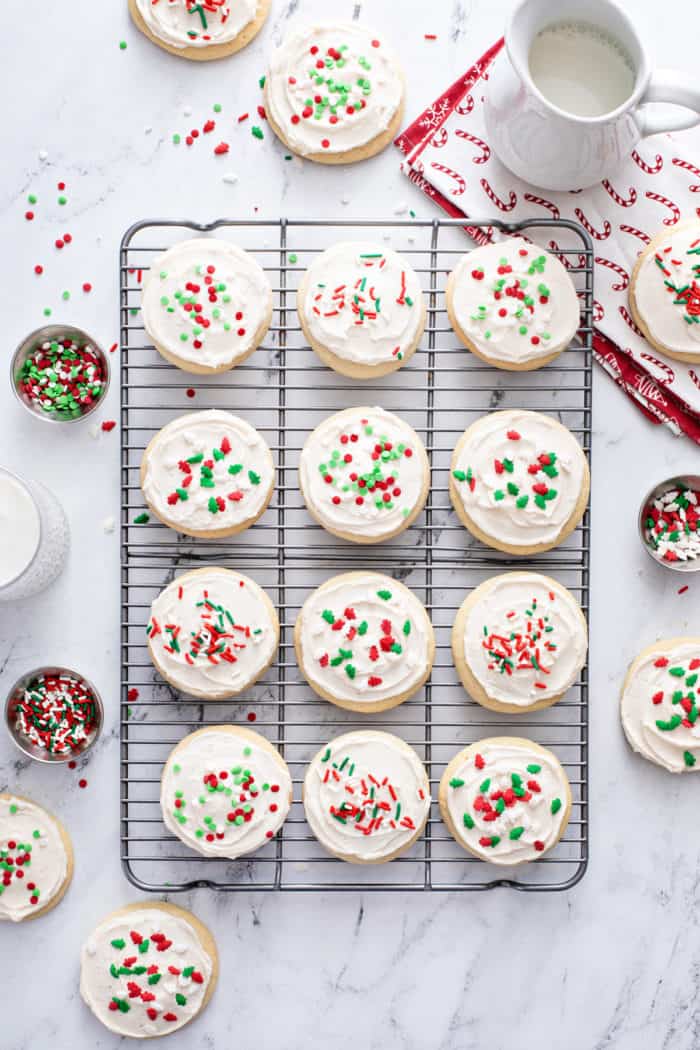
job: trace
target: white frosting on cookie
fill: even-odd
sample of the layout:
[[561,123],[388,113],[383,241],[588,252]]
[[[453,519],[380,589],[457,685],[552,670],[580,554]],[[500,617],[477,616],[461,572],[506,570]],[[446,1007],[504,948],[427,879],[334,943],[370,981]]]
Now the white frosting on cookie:
[[379,408],[361,407],[340,412],[323,421],[306,441],[300,457],[300,479],[303,496],[310,510],[325,528],[334,533],[354,534],[380,540],[398,531],[413,519],[417,507],[425,502],[424,488],[429,467],[423,445],[413,429],[396,416]]
[[548,357],[568,346],[580,325],[580,307],[574,284],[560,261],[551,254],[519,237],[477,248],[463,256],[454,272],[452,306],[458,325],[479,351],[491,359],[510,364],[524,364]]
[[485,860],[498,865],[510,865],[536,860],[559,839],[567,813],[569,793],[567,777],[552,752],[486,739],[468,749],[463,758],[449,765],[444,776],[448,811],[459,842]]
[[362,365],[377,366],[402,360],[407,351],[415,346],[423,320],[423,300],[418,277],[402,257],[392,250],[371,242],[342,242],[324,252],[314,260],[305,278],[306,293],[300,305],[305,323],[313,341],[344,360]]
[[653,648],[644,656],[632,673],[623,691],[621,706],[622,725],[631,747],[645,758],[674,773],[691,772],[700,769],[700,723],[698,719],[700,684],[700,639],[681,639],[672,649]]
[[259,0],[137,0],[138,11],[151,34],[173,48],[204,48],[233,41],[255,17]]
[[65,846],[57,823],[43,808],[30,801],[9,795],[0,798],[0,920],[20,922],[49,905],[62,888],[68,873],[68,859]]
[[263,591],[252,579],[234,571],[216,567],[186,574],[174,580],[153,601],[147,629],[149,648],[164,676],[182,692],[205,693],[209,699],[221,699],[238,693],[257,680],[269,664],[276,649],[278,629]]
[[408,845],[425,822],[430,806],[430,790],[425,768],[413,749],[392,734],[368,730],[360,730],[343,735],[331,741],[310,763],[304,780],[304,802],[306,817],[315,836],[329,851],[366,862],[379,862]]
[[213,238],[195,238],[179,243],[154,260],[143,281],[142,312],[144,327],[155,344],[186,362],[211,368],[232,367],[257,345],[261,329],[269,315],[272,298],[269,282],[263,270],[251,255],[231,243]]
[[95,929],[82,948],[80,991],[83,999],[100,1021],[113,1032],[134,1038],[143,1038],[168,1034],[185,1025],[201,1010],[213,970],[212,961],[193,926],[183,918],[144,904],[143,908],[111,914]]
[[482,583],[473,596],[474,602],[466,618],[462,642],[464,658],[472,674],[490,697],[497,701],[524,708],[561,695],[573,684],[585,662],[587,647],[587,631],[580,607],[570,592],[554,580],[535,573],[512,572]]
[[336,576],[308,597],[301,611],[300,647],[305,676],[311,684],[342,702],[380,703],[416,689],[424,678],[431,656],[432,628],[422,605],[414,593],[396,581],[377,572]]
[[513,546],[529,546],[554,543],[575,510],[586,476],[585,455],[573,434],[550,417],[539,413],[516,410],[493,413],[484,417],[471,427],[467,438],[453,457],[452,474],[458,494],[471,521],[490,538]]
[[266,96],[270,115],[291,148],[301,155],[320,153],[340,154],[368,144],[389,127],[402,103],[403,77],[395,56],[380,39],[358,24],[324,24],[294,28],[273,54],[266,83]]
[[164,768],[161,784],[161,805],[165,826],[190,848],[206,856],[215,856],[233,859],[256,850],[272,839],[287,817],[291,802],[292,784],[288,769],[279,755],[272,753],[263,738],[253,732],[231,732],[226,727],[209,729],[189,735],[171,754]]
[[642,261],[633,286],[634,297],[638,313],[655,342],[675,353],[696,355],[700,354],[700,223],[690,223],[670,230],[660,243]]
[[256,429],[240,418],[222,410],[208,410],[184,415],[162,428],[146,454],[145,473],[142,487],[145,498],[157,515],[167,518],[183,533],[233,528],[259,515],[274,483],[274,468],[267,445]]

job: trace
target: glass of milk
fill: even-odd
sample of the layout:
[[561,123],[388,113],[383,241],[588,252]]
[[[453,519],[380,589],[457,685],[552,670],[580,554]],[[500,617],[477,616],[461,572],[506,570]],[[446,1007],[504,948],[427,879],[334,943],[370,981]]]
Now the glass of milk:
[[38,482],[23,479],[0,466],[0,601],[12,601],[32,596],[47,587],[62,572],[69,549],[69,526],[63,509],[53,494]]

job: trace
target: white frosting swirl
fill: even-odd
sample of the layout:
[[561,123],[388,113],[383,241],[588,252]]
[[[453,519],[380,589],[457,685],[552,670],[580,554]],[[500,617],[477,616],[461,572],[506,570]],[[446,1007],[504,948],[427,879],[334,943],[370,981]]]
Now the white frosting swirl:
[[700,638],[677,639],[671,647],[664,645],[654,646],[636,661],[631,670],[622,694],[621,713],[623,729],[632,749],[647,759],[674,773],[692,772],[700,769],[700,723],[698,719],[700,671]]
[[470,427],[455,453],[452,463],[452,481],[468,517],[488,537],[511,546],[554,545],[573,514],[587,476],[585,455],[572,433],[550,417],[536,412],[513,410],[493,413],[480,419]]
[[333,853],[354,860],[377,863],[408,846],[425,823],[431,803],[429,783],[424,766],[415,751],[400,739],[388,733],[364,730],[347,733],[334,739],[316,755],[308,767],[304,782],[304,802],[306,817],[314,834],[324,847]]
[[510,364],[524,364],[548,357],[566,348],[577,331],[580,321],[579,302],[574,284],[562,264],[556,257],[518,236],[498,243],[479,247],[463,256],[453,274],[452,307],[457,324],[480,352],[492,359]]
[[161,784],[161,807],[165,826],[186,845],[201,854],[233,859],[256,850],[272,839],[287,817],[292,799],[292,781],[284,761],[258,733],[234,727],[217,727],[196,732],[185,738],[170,755],[164,767]]
[[188,1023],[201,1010],[213,972],[212,960],[202,944],[195,928],[184,918],[145,904],[142,908],[124,910],[108,916],[93,932],[82,948],[80,991],[83,999],[103,1025],[113,1032],[133,1038],[143,1038],[168,1034]]
[[217,567],[190,572],[175,579],[153,601],[147,630],[149,650],[167,679],[183,692],[218,700],[235,695],[257,680],[267,667],[276,649],[278,637],[278,621],[262,589],[251,579],[237,572]]
[[179,243],[154,260],[143,281],[142,313],[145,329],[156,345],[187,362],[210,368],[232,367],[256,347],[271,310],[272,295],[269,282],[263,270],[251,255],[231,243],[213,238],[195,238]]
[[266,82],[266,96],[269,114],[291,148],[302,156],[321,153],[340,154],[367,145],[390,126],[402,103],[403,77],[396,58],[383,42],[360,25],[343,23],[296,27],[273,54]]
[[674,353],[696,355],[700,354],[700,223],[695,222],[672,228],[654,250],[648,252],[641,263],[633,285],[634,300],[639,315],[654,341]]
[[180,416],[162,428],[145,453],[142,483],[144,497],[155,513],[184,533],[230,529],[252,520],[261,513],[274,483],[274,468],[268,447],[256,429],[240,418],[222,410],[209,410]]
[[245,27],[254,20],[258,6],[258,0],[136,0],[139,13],[152,35],[172,47],[180,49],[189,48],[204,48],[214,45],[227,43],[235,39]]
[[372,242],[342,242],[325,251],[313,261],[305,277],[300,302],[300,309],[312,341],[344,360],[358,364],[376,366],[401,361],[406,352],[414,348],[423,324],[423,298],[417,275],[398,253]]
[[380,408],[361,407],[340,412],[324,420],[308,438],[301,453],[299,468],[302,493],[311,512],[329,532],[348,534],[359,540],[382,540],[409,524],[425,501],[424,487],[429,466],[423,445],[413,429],[400,419]]
[[2,795],[0,799],[0,921],[18,922],[28,918],[51,903],[63,886],[68,872],[68,859],[65,846],[57,823],[43,808],[30,801],[10,795]]
[[448,813],[458,841],[482,859],[498,865],[511,865],[535,860],[555,844],[562,832],[568,809],[570,792],[566,775],[557,759],[547,749],[508,743],[503,737],[481,740],[465,750],[450,763],[444,775],[443,788],[446,792]]
[[587,647],[586,625],[580,607],[571,593],[556,581],[535,573],[513,572],[484,581],[471,596],[473,601],[466,618],[461,642],[465,660],[472,673],[489,697],[500,702],[524,708],[561,695],[573,684],[585,662]]
[[300,613],[299,648],[305,676],[311,685],[343,703],[377,704],[416,690],[425,678],[432,658],[433,630],[424,608],[416,596],[405,586],[386,576],[376,573],[348,573],[333,578],[310,595]]

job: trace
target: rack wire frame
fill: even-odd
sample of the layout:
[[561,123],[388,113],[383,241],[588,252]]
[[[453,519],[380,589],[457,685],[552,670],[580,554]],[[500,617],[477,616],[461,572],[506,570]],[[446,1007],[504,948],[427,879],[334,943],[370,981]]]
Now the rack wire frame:
[[[218,220],[206,223],[155,219],[138,222],[124,233],[119,256],[121,355],[121,528],[120,855],[125,876],[142,891],[169,893],[205,887],[216,890],[482,890],[504,885],[522,891],[566,890],[584,875],[589,855],[588,668],[560,702],[545,711],[503,716],[478,706],[466,695],[453,666],[449,636],[455,613],[469,590],[491,575],[514,567],[553,574],[574,593],[589,616],[590,508],[574,533],[558,549],[523,560],[489,550],[471,537],[452,513],[448,493],[448,460],[462,430],[478,416],[498,408],[515,407],[547,411],[571,428],[590,457],[592,397],[593,246],[586,232],[574,223],[549,218],[513,223],[470,218],[468,230],[480,229],[489,238],[518,232],[557,253],[575,281],[581,302],[581,325],[576,342],[547,367],[528,373],[492,369],[461,347],[448,322],[444,300],[446,276],[469,246],[461,220]],[[307,594],[329,575],[362,567],[383,571],[408,584],[424,603],[434,623],[437,645],[432,677],[415,697],[389,712],[367,717],[347,712],[316,697],[303,680],[295,663],[292,636],[295,616]],[[327,534],[307,515],[298,488],[295,465],[306,435],[331,412],[359,404],[380,404],[411,422],[424,441],[431,465],[431,489],[424,513],[400,537],[379,546],[352,545]],[[266,340],[250,359],[229,373],[195,378],[167,364],[149,343],[139,313],[142,276],[159,253],[187,236],[212,235],[231,239],[254,254],[271,279],[275,310]],[[254,856],[234,862],[197,856],[166,832],[159,810],[160,770],[172,747],[195,728],[232,722],[245,724],[269,737],[287,759],[294,785],[294,804],[280,834]],[[388,241],[407,258],[422,280],[428,319],[419,351],[398,371],[377,381],[350,381],[324,367],[304,342],[296,312],[296,287],[314,256],[340,239]],[[138,470],[145,445],[160,427],[183,412],[215,407],[241,414],[265,436],[276,461],[277,481],[274,499],[258,523],[239,537],[206,541],[178,535],[156,521],[137,526],[132,519],[143,509]],[[279,656],[263,680],[232,702],[201,702],[181,695],[160,679],[148,656],[145,631],[152,599],[180,571],[217,564],[240,569],[265,587],[279,611],[281,630]],[[307,762],[324,743],[339,733],[367,724],[399,734],[414,746],[426,764],[434,800],[425,833],[408,853],[385,865],[353,866],[325,854],[305,822],[299,792]],[[490,735],[526,735],[555,750],[569,776],[573,798],[571,817],[561,843],[537,862],[509,871],[481,862],[458,847],[441,821],[435,797],[448,759],[469,742]]]

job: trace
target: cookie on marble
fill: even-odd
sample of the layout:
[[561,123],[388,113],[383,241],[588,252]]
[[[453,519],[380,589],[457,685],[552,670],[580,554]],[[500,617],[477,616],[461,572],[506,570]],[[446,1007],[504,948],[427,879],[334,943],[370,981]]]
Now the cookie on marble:
[[306,159],[327,164],[345,164],[369,158],[390,144],[399,130],[403,113],[404,77],[396,57],[381,38],[357,23],[326,23],[293,28],[273,54],[264,87],[266,113],[272,129],[288,149]]
[[590,473],[585,453],[571,431],[550,416],[531,411],[507,410],[481,417],[464,432],[453,453],[449,481],[450,498],[463,525],[478,539],[488,546],[511,554],[526,555],[551,549],[563,541],[577,526],[585,513],[590,489]]
[[53,909],[62,899],[72,879],[74,866],[74,857],[70,837],[61,822],[40,805],[25,797],[3,792],[0,796],[0,865],[2,872],[0,883],[0,921],[21,922],[39,917]]
[[149,509],[162,522],[180,533],[201,538],[217,538],[235,535],[253,525],[265,511],[271,499],[275,482],[275,469],[269,448],[257,430],[243,419],[223,410],[207,410],[183,415],[165,425],[151,440],[145,450],[140,469],[141,489]]
[[174,687],[187,695],[207,700],[223,700],[241,693],[265,674],[277,652],[280,628],[277,613],[265,591],[248,576],[219,566],[194,570],[176,578],[153,601],[147,629],[148,653],[162,677]]
[[307,439],[301,453],[299,467],[300,488],[307,508],[312,517],[331,534],[356,543],[377,543],[393,538],[411,525],[421,512],[427,499],[430,476],[429,462],[423,444],[413,429],[398,417],[377,407],[358,407],[339,412],[320,423]]
[[434,659],[435,641],[432,625],[424,607],[414,593],[398,581],[379,573],[361,571],[341,574],[326,581],[307,598],[296,620],[294,642],[299,667],[307,682],[318,695],[340,707],[366,713],[380,712],[396,706],[417,692],[429,677]]
[[346,377],[363,379],[379,377],[395,371],[408,361],[418,346],[425,326],[426,310],[418,276],[404,258],[385,246],[371,242],[341,242],[328,249],[316,258],[303,276],[297,295],[297,306],[300,322],[306,339],[324,363]]
[[700,683],[700,637],[677,637],[656,642],[643,650],[630,665],[623,685],[621,697],[621,717],[623,730],[632,749],[644,758],[673,773],[685,773],[700,770],[700,723],[698,719],[698,687]]
[[160,0],[128,0],[131,17],[140,31],[154,43],[172,54],[198,61],[219,59],[239,51],[252,41],[264,24],[269,13],[271,0]]
[[580,305],[574,284],[562,263],[555,256],[520,237],[513,237],[498,243],[481,246],[463,256],[449,277],[446,289],[446,306],[451,325],[460,339],[475,355],[493,366],[507,370],[533,370],[551,362],[570,344],[580,325]]
[[327,851],[340,859],[357,864],[378,864],[390,861],[408,850],[424,831],[431,804],[429,781],[423,764],[413,748],[392,734],[369,730],[358,730],[337,737],[321,749],[310,763],[304,778],[303,797],[306,818],[314,835]]
[[165,826],[189,848],[205,856],[234,859],[254,852],[271,840],[283,825],[292,803],[292,782],[288,767],[277,749],[261,735],[246,728],[229,725],[204,728],[188,735],[171,752],[162,772],[160,801]]
[[534,572],[510,572],[487,579],[468,595],[458,612],[452,629],[452,651],[458,673],[464,687],[475,701],[492,710],[513,713],[525,713],[551,706],[563,697],[577,678],[586,661],[587,647],[587,624],[579,603],[568,589],[550,577]]
[[700,363],[700,220],[696,219],[664,229],[656,235],[639,255],[632,274],[629,290],[629,301],[633,318],[650,344],[659,352],[676,360],[688,363]]
[[494,737],[478,741],[459,752],[448,764],[440,783],[439,801],[442,818],[457,843],[464,849],[481,859],[497,865],[510,866],[539,859],[556,845],[566,829],[572,804],[570,785],[562,765],[552,752],[528,739],[513,737]]
[[224,240],[199,237],[180,242],[155,259],[144,276],[142,292],[142,315],[144,327],[155,347],[166,360],[185,371],[196,374],[212,374],[229,370],[247,359],[261,343],[267,333],[272,315],[272,294],[270,284],[263,270],[251,254]]
[[140,1039],[169,1035],[195,1019],[209,1002],[218,978],[218,953],[212,933],[192,913],[169,903],[148,901],[129,905],[107,915],[94,930],[82,947],[80,989],[83,1000],[105,1027],[121,1036]]

